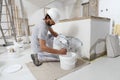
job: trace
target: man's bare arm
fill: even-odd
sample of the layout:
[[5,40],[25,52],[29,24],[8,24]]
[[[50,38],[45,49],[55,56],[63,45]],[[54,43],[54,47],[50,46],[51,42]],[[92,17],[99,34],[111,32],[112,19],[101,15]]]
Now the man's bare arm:
[[55,37],[59,36],[58,35],[58,33],[57,33],[51,28],[49,28],[50,33]]
[[51,48],[47,46],[46,45],[46,41],[41,39],[39,41],[41,50],[46,52],[56,54],[60,54],[64,55],[68,52],[67,51],[66,49],[61,49],[59,50]]

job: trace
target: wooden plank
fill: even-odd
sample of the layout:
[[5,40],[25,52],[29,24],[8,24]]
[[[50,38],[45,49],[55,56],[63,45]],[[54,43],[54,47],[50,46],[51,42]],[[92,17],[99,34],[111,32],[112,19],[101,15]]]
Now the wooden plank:
[[7,40],[6,42],[5,36],[3,32],[1,24],[1,20],[2,8],[3,0],[0,0],[0,28],[3,39],[5,43],[6,46],[7,44]]
[[15,28],[13,15],[12,5],[11,0],[5,0],[6,7],[8,11],[9,16],[11,24],[10,24],[12,28],[13,32],[13,34],[15,41],[17,41],[16,36]]

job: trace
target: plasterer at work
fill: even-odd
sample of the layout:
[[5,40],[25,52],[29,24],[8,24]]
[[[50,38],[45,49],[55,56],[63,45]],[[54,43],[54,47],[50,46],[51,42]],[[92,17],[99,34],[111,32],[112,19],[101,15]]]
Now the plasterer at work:
[[[59,50],[51,48],[53,47],[53,38],[58,36],[58,33],[57,33],[53,30],[51,26],[54,25],[55,25],[55,23],[59,20],[60,16],[59,12],[56,8],[52,8],[48,10],[46,15],[44,19],[40,21],[40,23],[34,27],[33,32],[32,30],[31,43],[31,47],[35,54],[31,54],[31,58],[32,58],[34,64],[37,66],[41,65],[44,61],[59,61],[59,59],[58,55],[65,55],[67,52],[68,51],[64,48],[63,48]],[[48,30],[49,32],[52,34],[48,34]]]

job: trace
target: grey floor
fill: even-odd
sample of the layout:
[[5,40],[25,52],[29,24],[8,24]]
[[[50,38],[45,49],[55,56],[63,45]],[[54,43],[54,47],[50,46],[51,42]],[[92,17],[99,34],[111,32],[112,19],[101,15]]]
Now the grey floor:
[[[75,72],[69,74],[59,79],[60,80],[120,80],[120,57],[113,58],[109,58],[106,56],[99,58],[91,62],[91,64],[87,65],[88,66],[81,68],[83,69],[78,70]],[[36,80],[35,78],[27,67],[26,64],[27,63],[31,61],[30,55],[32,52],[30,48],[28,49],[27,49],[22,52],[19,55],[15,56],[17,55],[13,55],[9,54],[6,50],[4,53],[0,54],[0,80]],[[10,74],[3,74],[2,72],[4,68],[8,66],[12,65],[15,64],[20,64],[22,65],[22,69],[20,71]],[[1,48],[0,50],[1,52]]]
[[92,62],[91,63],[91,64],[75,72],[63,77],[64,78],[58,79],[61,80],[120,80],[120,57],[112,58],[108,58],[107,56],[103,56],[105,57],[102,57]]

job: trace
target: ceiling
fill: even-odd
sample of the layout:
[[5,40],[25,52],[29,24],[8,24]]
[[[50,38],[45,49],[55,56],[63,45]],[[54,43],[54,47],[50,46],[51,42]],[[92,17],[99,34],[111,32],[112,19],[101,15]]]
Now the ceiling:
[[42,8],[55,1],[58,1],[56,0],[25,0],[40,8]]
[[[57,3],[62,3],[64,5],[68,5],[73,4],[78,0],[25,0],[27,1],[40,8],[42,8],[48,5],[56,2]],[[24,0],[23,0],[23,1],[24,1]]]
[[[48,7],[54,7],[52,6],[56,7],[60,7],[74,4],[79,1],[84,1],[82,0],[22,0],[23,2],[23,4],[27,14],[29,15],[34,14],[32,13],[42,8],[50,6]],[[17,1],[19,0],[15,0]]]

